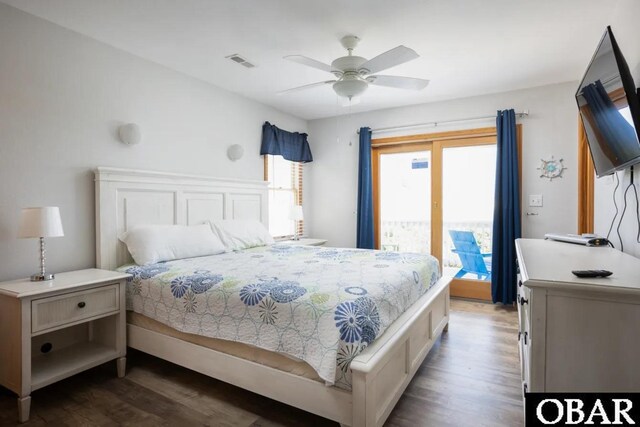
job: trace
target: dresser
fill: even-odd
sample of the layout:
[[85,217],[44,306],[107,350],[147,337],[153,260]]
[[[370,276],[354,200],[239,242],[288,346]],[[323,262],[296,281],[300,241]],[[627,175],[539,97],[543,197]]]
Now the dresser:
[[[516,244],[518,267],[518,279],[519,347],[523,392],[607,392],[640,391],[640,260],[609,247],[591,247],[537,239],[517,239]],[[577,278],[571,270],[609,270],[614,274],[607,278]]]
[[25,279],[0,283],[0,384],[16,393],[18,397],[18,420],[23,423],[29,419],[31,392],[82,371],[115,359],[119,378],[125,375],[126,336],[125,287],[128,274],[96,269],[89,269],[56,274],[54,280],[35,282]]

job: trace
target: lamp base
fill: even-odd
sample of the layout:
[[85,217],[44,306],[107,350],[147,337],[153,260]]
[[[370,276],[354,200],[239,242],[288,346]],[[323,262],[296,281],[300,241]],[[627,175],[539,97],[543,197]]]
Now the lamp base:
[[30,280],[34,282],[41,281],[46,281],[53,280],[54,278],[54,274],[46,273],[47,274],[43,274],[37,273],[39,274],[35,274],[30,277]]

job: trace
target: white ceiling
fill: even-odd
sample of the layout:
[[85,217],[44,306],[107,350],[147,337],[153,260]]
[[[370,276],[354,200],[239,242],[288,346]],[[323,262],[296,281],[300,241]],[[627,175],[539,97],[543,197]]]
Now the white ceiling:
[[[347,113],[349,109],[339,105],[332,89],[327,86],[287,95],[276,95],[279,90],[333,78],[330,74],[283,60],[284,55],[301,54],[328,63],[345,53],[338,40],[349,32],[362,38],[355,54],[369,58],[401,44],[413,48],[422,57],[383,73],[431,79],[430,85],[424,91],[416,92],[371,86],[352,111],[363,111],[499,92],[579,79],[590,58],[619,0],[239,0],[1,0],[20,9],[124,50],[303,118],[311,119]],[[224,58],[237,52],[258,66],[253,69],[247,69]]]

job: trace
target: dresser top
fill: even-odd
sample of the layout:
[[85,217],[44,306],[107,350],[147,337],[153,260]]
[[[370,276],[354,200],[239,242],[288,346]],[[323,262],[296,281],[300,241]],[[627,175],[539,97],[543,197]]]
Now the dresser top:
[[[609,247],[589,247],[581,245],[538,239],[516,239],[516,247],[520,263],[520,269],[523,282],[530,287],[540,287],[589,290],[609,292],[635,292],[640,293],[640,259],[634,257]],[[579,278],[572,274],[571,270],[608,270],[614,273],[606,278]]]
[[130,274],[112,271],[97,269],[87,269],[55,274],[54,280],[48,281],[33,282],[28,278],[4,282],[0,282],[0,295],[6,295],[18,298],[30,297],[35,295],[55,293],[61,291],[69,290],[78,287],[96,284],[111,281],[118,281],[122,279],[128,278]]

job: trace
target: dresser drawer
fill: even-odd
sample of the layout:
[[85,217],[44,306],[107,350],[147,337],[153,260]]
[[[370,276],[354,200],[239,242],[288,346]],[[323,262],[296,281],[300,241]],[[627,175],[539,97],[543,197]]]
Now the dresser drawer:
[[56,327],[119,311],[119,284],[115,283],[96,288],[40,299],[32,301],[32,323],[31,327],[32,333],[48,330]]

